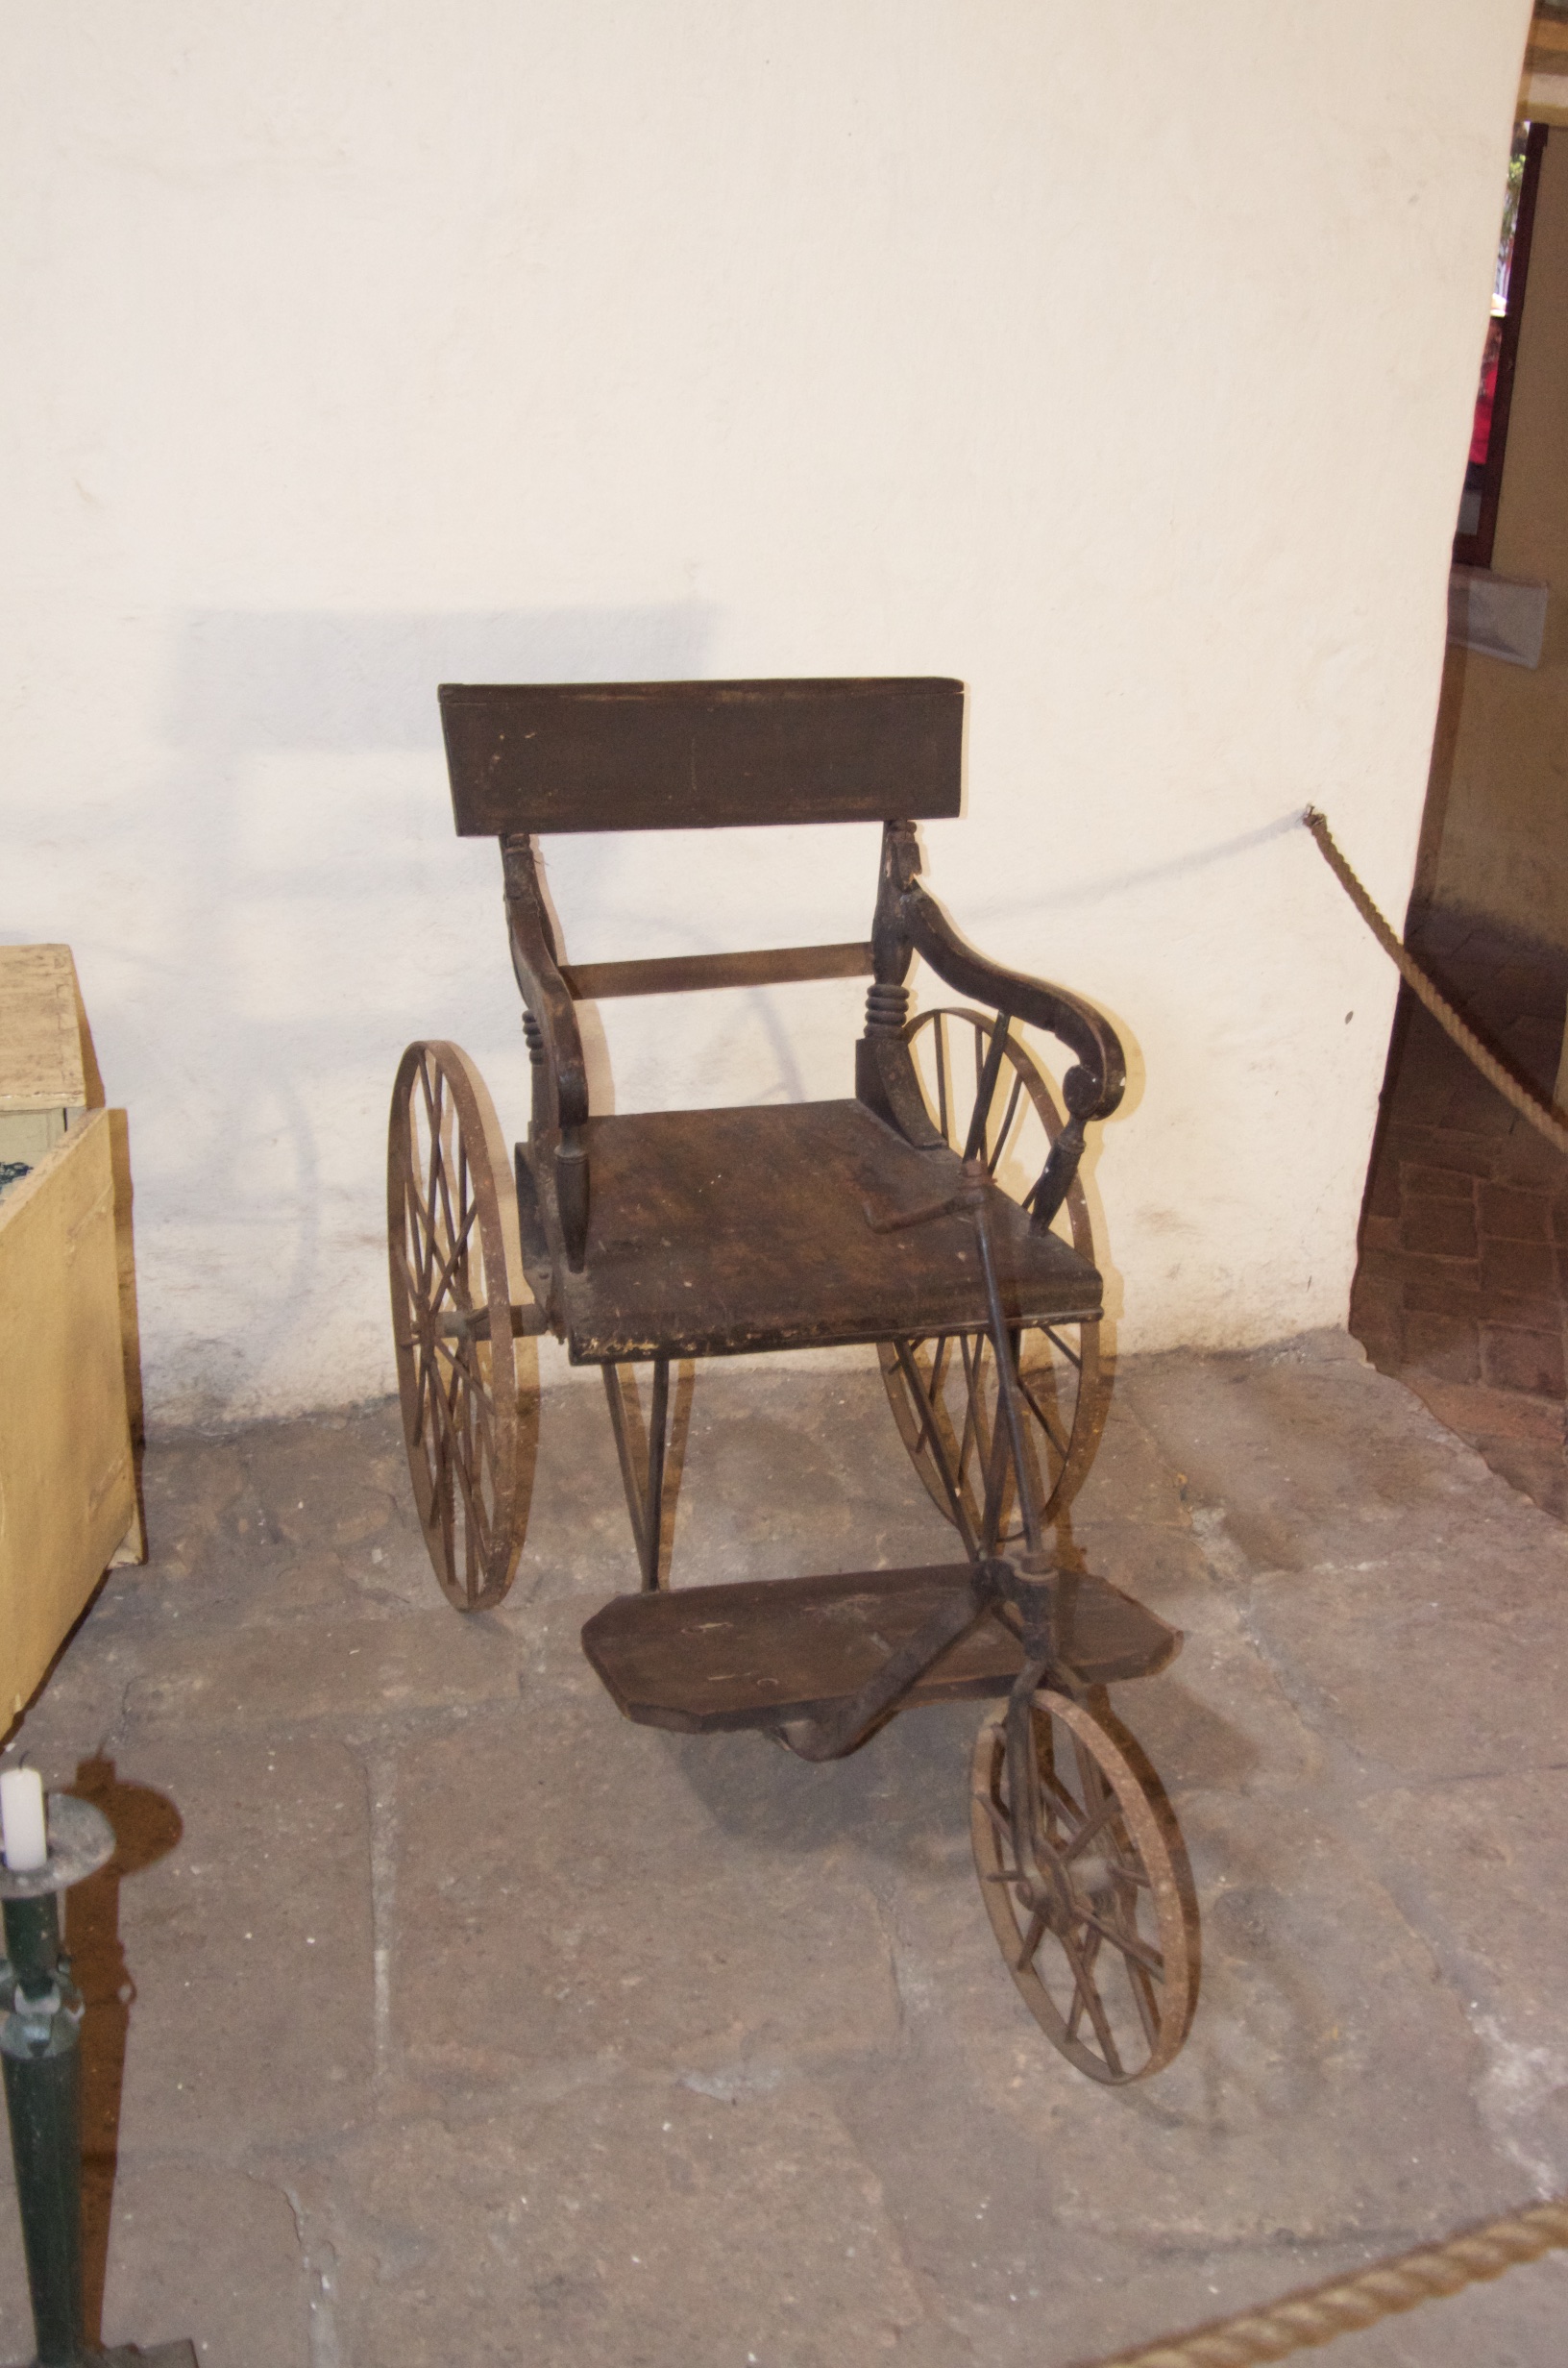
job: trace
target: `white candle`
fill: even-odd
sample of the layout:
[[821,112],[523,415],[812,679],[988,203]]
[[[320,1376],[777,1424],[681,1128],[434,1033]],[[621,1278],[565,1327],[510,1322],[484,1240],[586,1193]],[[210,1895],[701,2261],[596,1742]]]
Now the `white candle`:
[[39,1773],[32,1767],[19,1767],[0,1772],[0,1829],[6,1864],[12,1872],[22,1873],[45,1867],[48,1856],[43,1788]]

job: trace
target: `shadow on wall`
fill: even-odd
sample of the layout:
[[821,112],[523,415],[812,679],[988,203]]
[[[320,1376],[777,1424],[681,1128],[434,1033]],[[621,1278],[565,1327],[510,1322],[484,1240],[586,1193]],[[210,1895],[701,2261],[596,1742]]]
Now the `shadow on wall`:
[[234,611],[197,613],[186,620],[177,655],[168,735],[175,747],[248,751],[267,749],[435,750],[441,745],[434,688],[440,681],[559,681],[681,678],[700,671],[715,613],[706,604],[675,604],[661,606],[446,614],[275,614]]
[[145,916],[140,1026],[157,1037],[156,1074],[142,1074],[136,1125],[149,1298],[157,1300],[148,1383],[166,1418],[199,1419],[364,1394],[386,1366],[380,1196],[386,1088],[404,1043],[420,1033],[459,1035],[523,1107],[523,1059],[491,847],[453,845],[435,693],[440,680],[674,679],[702,673],[715,612],[699,603],[657,606],[445,614],[194,613],[180,629],[164,721],[172,755],[152,831],[145,807],[135,819],[142,872],[154,871]]

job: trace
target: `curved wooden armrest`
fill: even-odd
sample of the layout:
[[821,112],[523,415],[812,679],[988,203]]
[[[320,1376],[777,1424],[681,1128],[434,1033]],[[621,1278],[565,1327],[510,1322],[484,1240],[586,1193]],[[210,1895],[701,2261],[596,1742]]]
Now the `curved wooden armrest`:
[[1118,1036],[1104,1016],[1067,991],[992,962],[963,939],[918,878],[904,888],[898,900],[898,917],[907,940],[945,983],[995,1010],[1057,1036],[1076,1056],[1077,1064],[1063,1080],[1063,1094],[1070,1115],[1082,1122],[1106,1118],[1117,1107],[1125,1088],[1125,1059]]

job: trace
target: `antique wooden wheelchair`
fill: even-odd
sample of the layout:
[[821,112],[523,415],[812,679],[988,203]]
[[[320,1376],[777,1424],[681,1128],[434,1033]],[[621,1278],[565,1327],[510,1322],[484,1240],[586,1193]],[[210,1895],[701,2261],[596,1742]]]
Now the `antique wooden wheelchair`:
[[[455,1045],[414,1043],[399,1067],[390,1120],[388,1202],[394,1327],[404,1419],[417,1507],[438,1580],[459,1610],[496,1605],[512,1583],[527,1508],[516,1340],[548,1329],[603,1375],[643,1584],[598,1611],[582,1632],[588,1659],[628,1718],[683,1732],[757,1727],[812,1760],[852,1751],[899,1709],[968,1696],[1003,1700],[982,1722],[972,1767],[971,1834],[987,1910],[1016,1985],[1053,2043],[1092,2078],[1116,2084],[1159,2070],[1185,2037],[1196,1982],[1184,1861],[1164,1799],[1106,1709],[1105,1687],[1160,1669],[1181,1637],[1104,1581],[1052,1564],[1043,1541],[1084,1471],[1100,1414],[1097,1344],[1102,1296],[1078,1170],[1086,1124],[1115,1109],[1124,1086],[1121,1048],[1108,1023],[1071,994],[991,964],[964,942],[921,884],[915,822],[960,812],[964,693],[957,681],[877,679],[444,688],[440,697],[457,831],[500,838],[510,945],[532,1068],[532,1124],[511,1161],[482,1079]],[[942,1566],[668,1590],[661,1581],[671,1361],[829,1344],[875,1344],[898,1433],[963,1552]],[[883,825],[880,880],[868,942],[572,967],[561,958],[536,870],[535,833],[876,820]],[[588,999],[856,975],[870,976],[851,1098],[816,1103],[594,1117],[575,1005]],[[1046,1030],[1072,1055],[1058,1098],[1015,1027]],[[967,1003],[911,1013],[907,977],[916,955]],[[652,1366],[645,1454],[632,1367]]]

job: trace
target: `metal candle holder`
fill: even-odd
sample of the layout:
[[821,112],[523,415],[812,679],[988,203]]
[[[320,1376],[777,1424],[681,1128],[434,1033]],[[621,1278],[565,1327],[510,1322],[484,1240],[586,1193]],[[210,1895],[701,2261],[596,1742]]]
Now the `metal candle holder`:
[[61,1946],[59,1896],[105,1864],[115,1851],[114,1830],[97,1808],[69,1794],[49,1793],[47,1803],[49,1846],[47,1863],[32,1872],[13,1872],[0,1857],[0,1890],[6,1955],[0,1961],[0,2004],[11,2008],[0,2030],[0,2050],[37,2344],[35,2368],[197,2368],[195,2348],[184,2340],[145,2352],[133,2345],[107,2351],[87,2345],[84,2320],[81,2210],[82,2174],[80,2032],[83,2004]]

